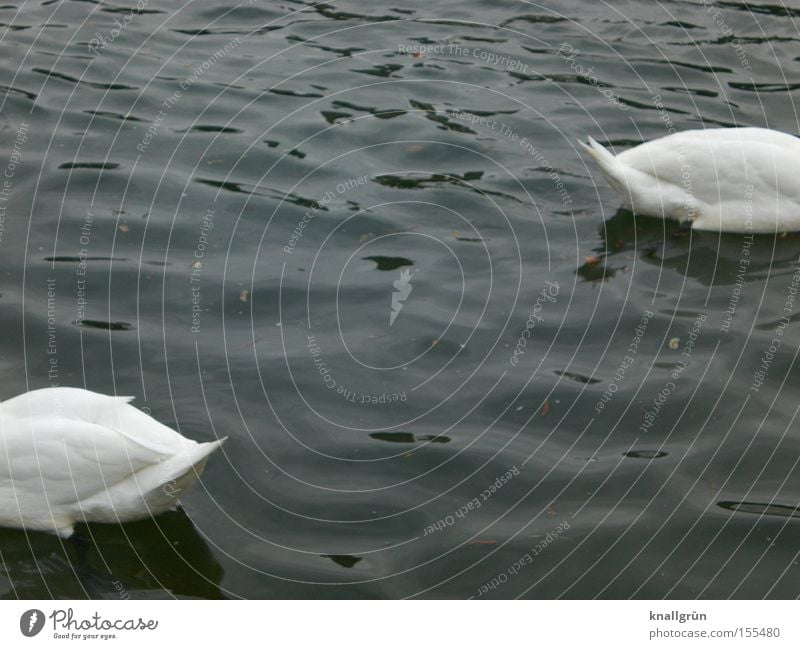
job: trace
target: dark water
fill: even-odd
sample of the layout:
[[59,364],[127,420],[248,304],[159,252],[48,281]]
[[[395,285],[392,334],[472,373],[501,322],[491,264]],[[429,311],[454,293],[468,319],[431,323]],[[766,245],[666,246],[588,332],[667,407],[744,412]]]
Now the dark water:
[[625,212],[575,145],[587,134],[620,149],[675,129],[756,124],[797,133],[798,9],[760,3],[701,2],[362,2],[144,3],[120,2],[9,2],[2,6],[2,159],[6,182],[0,249],[3,398],[56,383],[133,396],[159,419],[197,441],[230,436],[178,513],[131,525],[80,527],[90,542],[87,564],[75,570],[73,549],[48,535],[0,529],[0,593],[5,597],[307,597],[660,598],[797,597],[800,481],[797,400],[799,327],[793,298],[800,239],[693,234]]

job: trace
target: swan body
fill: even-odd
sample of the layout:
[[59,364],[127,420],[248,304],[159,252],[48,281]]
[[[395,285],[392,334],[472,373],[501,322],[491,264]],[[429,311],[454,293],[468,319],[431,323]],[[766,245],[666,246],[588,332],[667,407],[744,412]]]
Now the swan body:
[[637,146],[615,155],[591,138],[583,146],[599,166],[600,171],[628,208],[638,214],[690,222],[693,229],[724,232],[771,233],[800,230],[800,139],[774,129],[748,128],[719,128],[678,132]]
[[176,507],[180,494],[197,479],[211,453],[225,441],[197,443],[182,436],[129,404],[133,397],[108,396],[76,388],[56,387],[32,391],[0,403],[0,525],[52,532],[68,538],[73,532],[73,525],[79,521],[117,523],[145,518]]

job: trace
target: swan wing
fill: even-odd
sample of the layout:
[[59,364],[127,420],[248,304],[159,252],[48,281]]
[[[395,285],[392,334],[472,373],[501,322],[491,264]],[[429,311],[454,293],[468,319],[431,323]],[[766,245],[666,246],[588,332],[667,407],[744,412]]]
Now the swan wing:
[[46,502],[52,508],[80,502],[112,487],[148,467],[164,462],[171,456],[139,443],[105,426],[61,418],[9,419],[0,417],[0,432],[3,442],[0,446],[0,492],[18,503],[21,511],[32,503]]
[[[688,217],[695,221],[694,226],[701,229],[740,231],[772,231],[776,229],[795,229],[800,226],[800,185],[796,181],[800,168],[800,140],[784,133],[758,128],[733,128],[683,132],[640,145],[617,156],[617,160],[628,169],[644,173],[664,185],[681,188],[690,199],[694,212]],[[639,183],[641,203],[645,203],[649,191],[645,184]]]
[[166,455],[179,451],[188,443],[192,443],[177,432],[159,422],[130,404],[134,397],[109,396],[75,388],[58,387],[35,390],[0,403],[0,417],[16,417],[22,419],[40,419],[44,421],[56,419],[71,420],[88,424],[94,424],[107,428],[137,444],[149,448],[155,452]]
[[727,196],[742,192],[745,184],[797,193],[793,179],[800,171],[800,139],[781,132],[757,128],[730,128],[686,131],[641,144],[618,155],[617,160],[624,165],[655,177],[662,181],[685,187],[690,193],[703,200],[713,199],[715,195]]
[[775,130],[756,127],[739,127],[733,128],[698,129],[683,132],[677,135],[686,135],[695,139],[701,138],[713,142],[731,142],[744,143],[751,142],[760,143],[769,142],[772,146],[784,148],[796,154],[800,153],[800,138],[790,134]]
[[[0,524],[55,532],[65,537],[69,536],[76,520],[115,522],[138,519],[173,507],[181,491],[195,481],[207,458],[225,439],[201,445],[186,438],[130,405],[130,398],[111,397],[73,388],[45,388],[0,403]],[[170,489],[163,488],[169,481]]]

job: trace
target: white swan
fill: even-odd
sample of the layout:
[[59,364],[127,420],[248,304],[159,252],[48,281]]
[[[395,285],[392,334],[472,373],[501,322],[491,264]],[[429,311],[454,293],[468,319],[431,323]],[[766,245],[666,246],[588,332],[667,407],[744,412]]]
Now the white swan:
[[615,156],[590,137],[588,145],[581,143],[598,164],[603,175],[628,208],[638,214],[690,222],[693,229],[732,232],[772,233],[800,230],[800,139],[788,134],[764,128],[716,128],[678,132],[634,147]]
[[65,538],[71,536],[75,522],[124,522],[144,518],[176,507],[181,493],[197,479],[208,458],[225,440],[199,444],[186,438],[130,405],[131,397],[112,397],[77,388],[56,387],[32,391],[0,403],[0,526],[18,527],[55,533]]

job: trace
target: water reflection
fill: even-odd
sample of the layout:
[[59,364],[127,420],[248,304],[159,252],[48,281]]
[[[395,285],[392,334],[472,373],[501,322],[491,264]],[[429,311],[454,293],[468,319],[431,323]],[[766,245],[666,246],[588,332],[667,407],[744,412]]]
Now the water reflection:
[[[674,221],[638,216],[622,207],[601,226],[602,243],[592,249],[593,254],[588,257],[578,269],[577,274],[586,281],[604,280],[630,270],[635,257],[660,269],[670,269],[678,276],[692,278],[704,286],[726,286],[734,284],[761,281],[770,276],[791,275],[800,254],[800,233],[783,233],[777,236],[765,235],[744,235],[690,230],[686,225]],[[746,272],[741,272],[743,261],[746,265]]]
[[50,597],[85,598],[116,598],[183,597],[221,598],[225,596],[220,588],[224,572],[205,541],[183,510],[162,514],[154,519],[122,525],[80,525],[75,528],[82,540],[64,540],[50,534],[0,528],[0,596],[7,598],[39,598],[44,592]]

